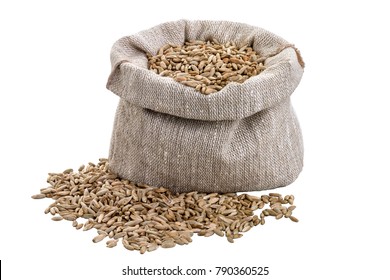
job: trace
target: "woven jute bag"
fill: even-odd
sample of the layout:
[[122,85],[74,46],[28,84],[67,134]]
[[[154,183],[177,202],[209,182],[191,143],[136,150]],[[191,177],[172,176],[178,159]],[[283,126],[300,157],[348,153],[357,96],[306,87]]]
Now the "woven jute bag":
[[[298,51],[288,42],[276,35],[261,28],[245,24],[225,21],[194,21],[181,20],[162,24],[136,34],[119,39],[113,46],[111,52],[112,71],[108,79],[107,88],[120,97],[115,119],[109,155],[109,168],[121,177],[136,183],[167,187],[174,192],[187,192],[191,191],[220,193],[261,190],[285,186],[293,182],[302,170],[303,162],[303,147],[301,131],[290,101],[290,96],[300,82],[303,72],[303,62]],[[146,53],[156,54],[162,46],[168,44],[181,44],[189,40],[213,40],[221,42],[233,42],[238,46],[251,45],[256,52],[263,56],[269,57],[264,64],[266,68],[261,74],[251,77],[242,84],[231,83],[218,92],[205,96],[193,88],[182,85],[170,78],[161,76],[149,70]]]

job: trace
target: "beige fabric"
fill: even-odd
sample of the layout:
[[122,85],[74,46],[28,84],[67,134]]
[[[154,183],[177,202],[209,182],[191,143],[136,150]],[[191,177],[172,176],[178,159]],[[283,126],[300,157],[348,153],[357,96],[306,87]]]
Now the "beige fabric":
[[[162,24],[134,35],[122,38],[115,43],[111,52],[112,71],[106,87],[120,97],[114,124],[109,157],[109,165],[112,170],[122,177],[138,183],[167,187],[176,192],[200,191],[205,192],[232,192],[270,189],[288,185],[296,179],[303,166],[303,147],[301,133],[298,122],[290,102],[290,96],[300,82],[303,72],[295,49],[291,47],[283,48],[289,42],[263,29],[245,24],[222,21],[193,21],[182,20]],[[206,96],[169,78],[160,76],[147,69],[147,59],[144,52],[156,53],[160,47],[168,43],[181,44],[185,41],[194,39],[207,40],[214,38],[221,42],[234,41],[238,46],[249,44],[263,56],[274,53],[279,49],[283,49],[280,53],[267,59],[265,65],[267,69],[259,75],[253,77],[241,84],[231,83],[217,93]]]

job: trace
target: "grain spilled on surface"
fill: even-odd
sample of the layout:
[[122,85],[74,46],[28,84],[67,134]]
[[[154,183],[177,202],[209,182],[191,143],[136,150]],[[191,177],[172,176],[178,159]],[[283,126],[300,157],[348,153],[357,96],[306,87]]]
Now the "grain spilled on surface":
[[[31,197],[35,199],[50,198],[54,200],[45,210],[45,214],[51,214],[54,221],[68,220],[76,230],[82,229],[85,231],[95,229],[97,234],[92,241],[96,243],[106,240],[106,247],[113,248],[120,241],[127,250],[138,250],[141,254],[153,251],[159,248],[172,248],[178,245],[185,245],[191,243],[193,234],[206,237],[215,236],[226,237],[231,244],[236,239],[241,238],[245,232],[258,225],[264,225],[266,217],[277,219],[286,218],[294,222],[298,222],[297,218],[292,216],[294,199],[293,195],[283,196],[274,192],[259,197],[247,194],[225,193],[226,194],[192,192],[188,193],[174,194],[167,189],[162,187],[157,188],[142,184],[135,184],[119,177],[108,170],[108,161],[101,158],[97,164],[91,163],[81,166],[77,172],[68,169],[60,173],[50,173],[47,180],[49,186],[40,190],[40,193]],[[255,214],[255,210],[261,210],[260,215]],[[267,205],[268,209],[262,209]]]

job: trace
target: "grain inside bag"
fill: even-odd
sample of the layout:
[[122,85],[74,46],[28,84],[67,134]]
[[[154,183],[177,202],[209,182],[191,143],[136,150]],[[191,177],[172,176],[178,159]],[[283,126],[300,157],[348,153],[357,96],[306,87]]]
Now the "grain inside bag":
[[[303,72],[303,63],[295,48],[282,38],[261,28],[239,23],[220,21],[192,21],[180,20],[159,25],[131,36],[123,37],[114,44],[111,53],[112,71],[106,87],[120,97],[114,124],[109,157],[109,168],[121,177],[139,183],[166,187],[175,192],[187,192],[196,190],[202,192],[233,192],[271,189],[287,185],[293,182],[302,170],[303,162],[303,149],[301,131],[290,101],[290,96],[300,82]],[[192,40],[232,42],[239,47],[247,45],[262,57],[268,57],[264,62],[265,69],[258,75],[253,76],[242,83],[229,83],[221,89],[208,95],[203,94],[194,88],[180,83],[169,77],[162,76],[148,69],[148,60],[147,53],[156,54],[162,46],[169,44],[179,45]]]

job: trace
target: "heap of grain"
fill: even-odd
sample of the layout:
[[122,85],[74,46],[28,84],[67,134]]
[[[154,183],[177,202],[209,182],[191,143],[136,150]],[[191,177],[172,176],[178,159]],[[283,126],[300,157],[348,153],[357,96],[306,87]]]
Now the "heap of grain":
[[[266,216],[278,218],[285,217],[297,223],[298,219],[292,216],[294,196],[290,195],[285,196],[275,193],[258,197],[246,194],[229,193],[225,194],[212,193],[208,194],[195,192],[178,194],[174,194],[162,187],[156,188],[146,185],[135,184],[127,180],[119,178],[108,169],[108,163],[106,159],[100,159],[98,164],[90,163],[86,166],[81,166],[77,172],[68,169],[61,173],[50,173],[47,182],[51,185],[40,190],[40,194],[32,195],[34,199],[51,198],[55,200],[45,210],[46,214],[51,214],[54,221],[66,220],[71,221],[74,228],[86,230],[96,229],[98,234],[92,241],[97,242],[107,238],[106,247],[113,248],[120,239],[125,248],[129,250],[138,250],[142,253],[155,250],[159,247],[168,248],[191,243],[193,233],[206,237],[214,235],[225,236],[229,242],[241,237],[243,233],[260,224],[264,225]],[[257,209],[262,209],[269,204],[269,209],[263,209],[259,216],[254,213]]]
[[162,76],[170,77],[183,84],[194,88],[204,94],[208,94],[216,92],[220,90],[230,82],[242,83],[249,78],[258,74],[266,68],[263,64],[267,57],[261,57],[249,46],[238,47],[233,43],[229,43],[221,44],[215,41],[191,41],[187,42],[183,45],[168,44],[160,48],[157,55],[147,54],[149,65],[149,69]]

